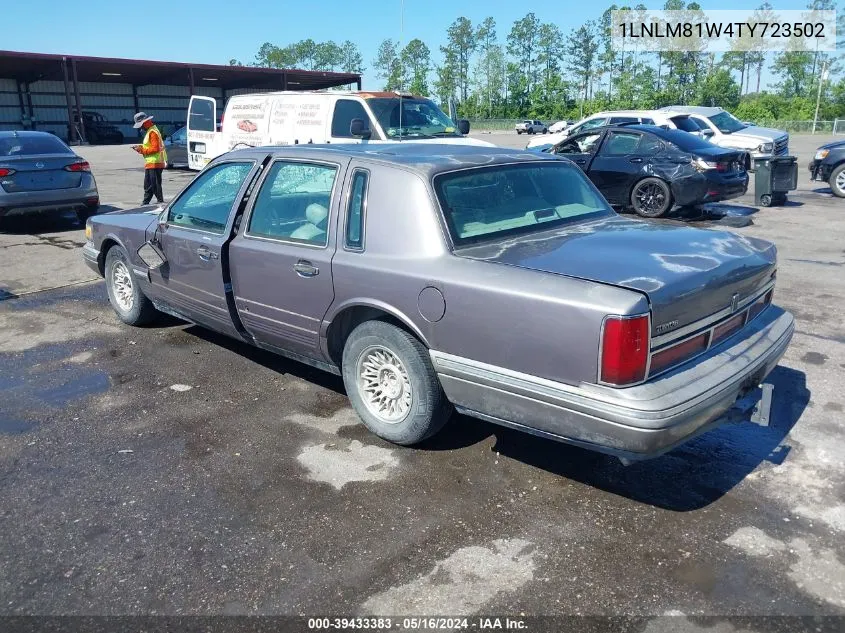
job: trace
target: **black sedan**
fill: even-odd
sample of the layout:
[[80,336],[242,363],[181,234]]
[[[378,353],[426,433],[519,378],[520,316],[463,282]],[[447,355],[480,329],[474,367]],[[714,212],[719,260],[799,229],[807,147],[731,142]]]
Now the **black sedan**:
[[837,141],[819,147],[809,165],[811,180],[827,182],[835,196],[845,198],[845,141]]
[[743,152],[719,147],[687,132],[646,125],[598,127],[541,150],[568,157],[581,167],[612,205],[633,208],[639,215],[650,218],[664,216],[675,204],[685,206],[725,200],[743,195],[747,190],[749,178],[745,168],[746,158]]

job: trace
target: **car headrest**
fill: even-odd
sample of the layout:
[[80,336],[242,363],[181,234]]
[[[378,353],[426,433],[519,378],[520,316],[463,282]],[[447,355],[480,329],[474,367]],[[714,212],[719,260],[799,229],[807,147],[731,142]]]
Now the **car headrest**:
[[328,215],[328,211],[326,207],[317,203],[312,203],[307,206],[305,213],[307,220],[320,228],[324,228]]

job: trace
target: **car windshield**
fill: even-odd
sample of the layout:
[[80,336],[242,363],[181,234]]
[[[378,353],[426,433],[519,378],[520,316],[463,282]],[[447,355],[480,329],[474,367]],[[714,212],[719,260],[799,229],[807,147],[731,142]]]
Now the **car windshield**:
[[724,111],[707,118],[723,133],[731,133],[739,131],[747,127],[741,122],[729,113]]
[[[430,100],[422,98],[393,97],[395,98],[371,98],[366,101],[389,139],[404,137],[429,138],[447,136],[462,136],[457,130],[455,123]],[[401,122],[400,119],[400,103],[401,105]]]
[[52,154],[68,154],[72,152],[59,138],[46,134],[42,135],[35,136],[25,135],[6,137],[0,138],[0,157],[9,156],[18,156]]
[[486,240],[543,230],[565,224],[612,214],[610,207],[578,167],[567,161],[544,161],[518,165],[505,165],[452,172],[436,176],[434,183],[436,192],[454,243],[459,246]]

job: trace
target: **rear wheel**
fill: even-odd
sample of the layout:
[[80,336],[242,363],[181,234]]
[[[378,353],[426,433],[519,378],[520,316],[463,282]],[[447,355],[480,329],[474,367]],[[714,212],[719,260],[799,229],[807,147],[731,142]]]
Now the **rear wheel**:
[[126,251],[121,246],[114,246],[107,252],[104,272],[109,300],[118,317],[125,323],[132,325],[143,325],[153,320],[157,312],[151,301],[145,296],[138,286],[134,278]]
[[828,181],[832,192],[836,197],[845,198],[845,164],[842,164],[834,169]]
[[430,361],[428,351],[420,341],[405,330],[384,321],[368,321],[355,328],[345,343],[342,360],[342,374],[348,397],[353,407],[368,429],[381,438],[400,445],[416,444],[437,433],[447,421],[453,408],[444,394]]
[[650,177],[642,180],[635,184],[631,194],[631,204],[637,214],[649,218],[655,218],[663,216],[672,206],[673,201],[671,192],[667,184],[658,178]]

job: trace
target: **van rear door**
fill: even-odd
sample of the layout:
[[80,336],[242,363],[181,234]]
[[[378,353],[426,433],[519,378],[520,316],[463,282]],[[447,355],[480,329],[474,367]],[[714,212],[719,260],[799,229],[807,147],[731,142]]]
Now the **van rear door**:
[[189,109],[187,125],[188,164],[190,169],[201,170],[208,162],[219,154],[219,135],[217,129],[216,99],[202,96],[190,96]]

